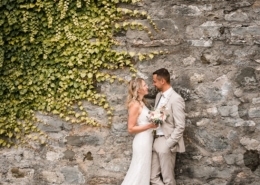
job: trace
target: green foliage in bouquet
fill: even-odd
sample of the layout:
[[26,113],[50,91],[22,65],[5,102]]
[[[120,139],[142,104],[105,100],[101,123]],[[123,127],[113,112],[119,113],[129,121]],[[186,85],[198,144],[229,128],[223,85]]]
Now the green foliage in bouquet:
[[36,128],[39,121],[35,116],[35,110],[56,115],[67,121],[95,126],[101,126],[94,118],[90,118],[82,105],[83,100],[102,107],[106,110],[108,118],[107,126],[112,124],[113,109],[107,100],[105,95],[97,92],[96,83],[107,81],[112,83],[116,80],[122,81],[124,80],[108,72],[110,71],[127,67],[134,73],[133,57],[139,60],[153,58],[158,52],[152,52],[148,54],[139,54],[113,50],[118,44],[113,35],[122,29],[136,29],[146,31],[148,35],[152,36],[148,29],[141,24],[133,22],[126,22],[127,19],[141,16],[149,20],[151,24],[155,27],[146,12],[118,8],[119,3],[135,3],[140,0],[0,0],[0,7],[0,146],[8,147],[25,143],[32,137],[26,137],[32,133],[39,133],[33,138],[44,144],[47,135]]

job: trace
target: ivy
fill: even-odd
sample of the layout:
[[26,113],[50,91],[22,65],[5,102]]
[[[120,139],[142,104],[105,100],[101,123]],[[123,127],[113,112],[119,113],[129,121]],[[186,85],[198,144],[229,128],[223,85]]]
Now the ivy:
[[39,134],[33,138],[44,144],[46,135],[37,128],[39,121],[35,116],[35,111],[40,111],[56,115],[67,121],[95,126],[101,126],[94,118],[90,118],[82,105],[82,101],[86,100],[105,109],[108,117],[108,127],[112,122],[113,110],[104,94],[99,94],[96,90],[96,83],[107,81],[112,83],[116,80],[123,81],[123,80],[105,71],[128,67],[134,72],[132,60],[136,58],[141,61],[147,58],[152,58],[160,52],[155,52],[147,54],[134,53],[123,51],[116,51],[112,49],[117,43],[113,35],[122,29],[136,29],[146,31],[148,35],[152,37],[148,29],[140,23],[124,21],[126,17],[145,17],[155,27],[147,13],[118,8],[118,3],[136,3],[136,0],[40,0],[1,0],[0,5],[0,146],[10,146],[24,143],[32,138],[30,134],[34,132]]

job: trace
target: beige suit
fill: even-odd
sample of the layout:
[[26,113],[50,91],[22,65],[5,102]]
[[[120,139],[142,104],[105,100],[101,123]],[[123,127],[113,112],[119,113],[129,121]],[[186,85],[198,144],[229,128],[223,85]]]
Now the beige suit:
[[[155,138],[153,146],[151,177],[151,185],[176,185],[175,178],[174,170],[176,157],[176,152],[184,152],[185,150],[184,142],[183,138],[183,134],[185,127],[185,114],[184,110],[185,108],[185,104],[183,98],[172,89],[171,90],[172,92],[170,93],[168,101],[166,104],[166,112],[168,116],[164,123],[161,126],[162,130],[164,134],[164,137]],[[156,106],[160,98],[161,94],[162,93],[158,93],[156,97],[155,104]],[[163,180],[159,177],[161,173]]]

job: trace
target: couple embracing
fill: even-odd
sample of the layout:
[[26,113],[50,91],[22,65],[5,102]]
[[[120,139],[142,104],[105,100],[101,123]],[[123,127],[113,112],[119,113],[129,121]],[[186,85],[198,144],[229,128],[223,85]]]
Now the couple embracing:
[[[174,169],[175,168],[176,154],[178,152],[184,152],[185,148],[183,138],[183,134],[185,127],[185,104],[183,98],[173,90],[170,84],[170,75],[167,69],[161,68],[153,73],[153,85],[160,91],[157,95],[155,101],[155,109],[158,109],[164,106],[168,116],[159,126],[149,121],[149,114],[150,110],[145,106],[144,96],[148,94],[148,87],[144,80],[141,78],[134,79],[129,82],[127,103],[128,109],[128,131],[135,134],[132,147],[133,151],[131,164],[125,177],[121,185],[151,185],[176,185]],[[155,134],[153,136],[153,130],[155,130]]]

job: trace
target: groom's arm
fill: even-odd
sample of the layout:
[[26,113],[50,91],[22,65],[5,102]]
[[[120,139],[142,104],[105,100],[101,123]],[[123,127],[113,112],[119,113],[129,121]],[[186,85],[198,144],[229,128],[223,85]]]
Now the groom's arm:
[[185,127],[185,103],[182,97],[181,96],[177,96],[172,102],[172,113],[174,121],[175,126],[174,130],[171,134],[170,136],[166,141],[167,145],[171,148],[177,144],[179,140],[183,135],[183,134]]

